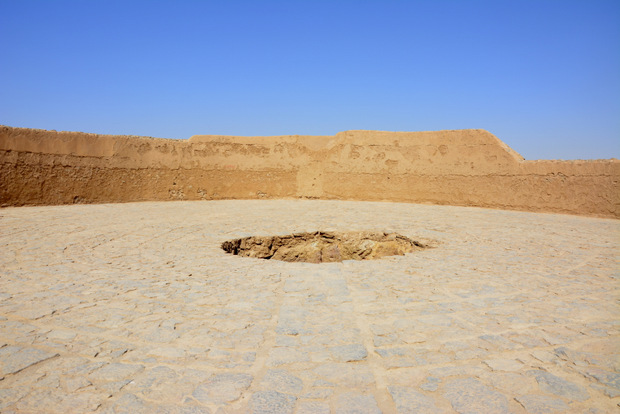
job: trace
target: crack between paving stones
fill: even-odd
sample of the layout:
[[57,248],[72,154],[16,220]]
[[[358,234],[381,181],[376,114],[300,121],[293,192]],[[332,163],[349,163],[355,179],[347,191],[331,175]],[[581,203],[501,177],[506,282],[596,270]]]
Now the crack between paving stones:
[[381,367],[382,362],[379,356],[375,351],[373,338],[373,334],[370,329],[370,323],[366,317],[358,297],[358,290],[353,287],[349,282],[347,275],[356,276],[345,269],[341,269],[343,277],[349,290],[349,295],[352,301],[356,323],[361,335],[363,344],[367,351],[367,362],[375,379],[375,390],[374,395],[381,411],[385,413],[397,412],[396,406],[389,393],[387,386],[388,382],[386,377],[385,370]]
[[274,307],[272,311],[272,316],[267,329],[266,329],[263,343],[256,351],[256,358],[254,362],[247,372],[253,376],[252,382],[249,388],[243,392],[239,399],[229,404],[227,408],[231,408],[235,412],[245,407],[249,401],[253,393],[257,391],[258,384],[269,368],[265,365],[270,351],[275,347],[277,335],[276,330],[279,320],[280,310],[283,304],[286,295],[283,290],[284,285],[289,275],[284,272],[279,272],[280,280],[273,292],[276,294]]

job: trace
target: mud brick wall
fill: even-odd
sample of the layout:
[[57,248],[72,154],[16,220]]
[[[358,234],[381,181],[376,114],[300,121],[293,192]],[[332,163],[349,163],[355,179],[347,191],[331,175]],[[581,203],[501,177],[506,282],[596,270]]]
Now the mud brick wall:
[[345,131],[332,136],[237,137],[206,135],[193,136],[188,140],[175,140],[130,136],[101,135],[75,132],[61,132],[0,126],[0,205],[6,206],[172,200],[279,198],[300,198],[374,200],[457,205],[620,218],[620,160],[560,161],[527,161],[489,132],[481,130],[417,132]]

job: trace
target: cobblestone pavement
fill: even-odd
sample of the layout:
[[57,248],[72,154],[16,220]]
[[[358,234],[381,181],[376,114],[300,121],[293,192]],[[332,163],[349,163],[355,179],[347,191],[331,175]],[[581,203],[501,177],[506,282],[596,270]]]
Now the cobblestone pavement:
[[[486,413],[618,412],[620,397],[619,321],[620,221],[579,217],[442,206],[337,201],[265,200],[257,201],[208,201],[9,208],[0,210],[0,413],[330,413]],[[220,250],[221,241],[251,235],[271,235],[316,230],[392,230],[412,238],[437,239],[437,248],[374,261],[321,264],[289,263],[232,256]]]

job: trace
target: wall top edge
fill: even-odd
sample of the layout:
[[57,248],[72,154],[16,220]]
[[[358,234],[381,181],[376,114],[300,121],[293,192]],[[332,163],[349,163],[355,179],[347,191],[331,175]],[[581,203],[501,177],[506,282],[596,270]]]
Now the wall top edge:
[[42,129],[38,128],[16,127],[5,125],[0,125],[0,130],[9,130],[25,132],[38,133],[50,133],[62,135],[75,135],[97,137],[133,138],[148,139],[160,140],[183,141],[179,139],[165,138],[146,136],[137,135],[115,134],[103,134],[86,132],[78,131],[63,131]]
[[151,142],[157,145],[172,145],[176,148],[204,144],[233,144],[271,146],[282,144],[291,144],[305,147],[312,151],[328,151],[338,145],[367,146],[392,146],[396,147],[419,146],[439,146],[443,143],[471,146],[482,145],[495,148],[504,153],[507,161],[532,165],[557,163],[568,164],[600,163],[617,165],[620,160],[613,158],[608,159],[564,160],[527,160],[493,134],[483,129],[469,129],[426,131],[347,130],[331,135],[295,135],[261,136],[201,135],[195,135],[187,139],[160,138],[147,136],[102,134],[73,131],[60,131],[0,125],[0,148],[7,150],[20,150],[22,139],[26,139],[38,147],[42,146],[38,152],[49,152],[43,149],[50,145],[42,144],[49,138],[56,142],[73,142],[74,137],[85,144],[89,142],[98,141],[97,147],[102,146],[109,147],[104,153],[113,153],[115,148],[140,142]]
[[397,136],[420,135],[444,133],[464,132],[466,131],[488,133],[488,131],[481,129],[462,129],[458,130],[447,130],[425,131],[395,131],[373,130],[347,130],[339,132],[334,135],[305,135],[293,134],[285,135],[263,136],[240,136],[232,135],[210,134],[202,134],[194,135],[189,138],[190,142],[222,141],[227,140],[233,141],[237,140],[270,139],[297,140],[302,139],[328,139],[340,136],[373,134],[374,135],[387,135],[395,137]]

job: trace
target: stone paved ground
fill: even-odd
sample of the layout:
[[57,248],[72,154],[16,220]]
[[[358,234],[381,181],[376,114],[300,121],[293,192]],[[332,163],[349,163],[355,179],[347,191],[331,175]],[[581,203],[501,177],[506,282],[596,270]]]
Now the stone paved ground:
[[[0,412],[49,413],[293,413],[435,413],[439,412],[484,413],[618,412],[620,398],[619,321],[620,221],[569,216],[406,204],[324,201],[258,201],[175,202],[7,208],[0,212]],[[414,238],[430,238],[441,242],[435,249],[374,261],[327,264],[299,264],[228,256],[218,247],[223,240],[250,235],[267,235],[316,230],[390,230]]]

